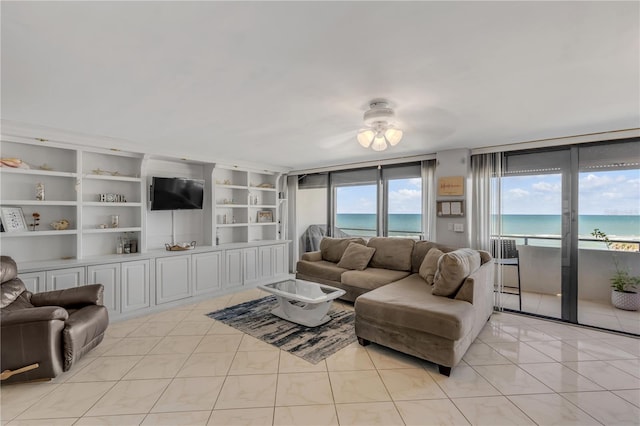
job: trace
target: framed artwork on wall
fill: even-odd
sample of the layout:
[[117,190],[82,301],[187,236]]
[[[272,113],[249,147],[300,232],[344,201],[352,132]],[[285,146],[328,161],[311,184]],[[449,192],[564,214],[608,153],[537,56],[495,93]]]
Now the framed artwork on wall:
[[273,222],[273,215],[271,211],[258,211],[258,217],[257,219],[258,223],[266,223]]
[[26,231],[28,230],[22,209],[23,208],[17,207],[1,207],[1,215],[2,225],[6,233],[7,232],[15,232]]
[[450,201],[437,201],[437,217],[464,217],[464,201],[460,200],[452,200]]
[[464,196],[464,176],[453,176],[451,177],[440,177],[438,180],[438,196]]

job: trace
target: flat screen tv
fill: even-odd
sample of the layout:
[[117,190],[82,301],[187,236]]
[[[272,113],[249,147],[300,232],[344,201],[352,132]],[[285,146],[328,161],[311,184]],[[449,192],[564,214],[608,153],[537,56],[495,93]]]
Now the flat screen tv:
[[150,210],[174,210],[203,209],[204,180],[180,178],[153,177],[150,192]]

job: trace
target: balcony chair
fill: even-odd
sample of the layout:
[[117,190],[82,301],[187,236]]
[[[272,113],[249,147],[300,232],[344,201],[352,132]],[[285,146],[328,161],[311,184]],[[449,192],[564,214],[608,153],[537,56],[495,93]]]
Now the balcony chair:
[[101,342],[108,325],[108,314],[103,302],[103,286],[99,284],[33,294],[27,290],[21,279],[17,277],[17,267],[15,261],[7,256],[1,256],[0,285],[0,341],[1,349],[0,368],[4,382],[30,381],[54,378],[63,371],[68,371],[75,362]]
[[[517,292],[519,303],[519,310],[522,311],[522,301],[520,276],[519,257],[519,253],[516,246],[516,240],[512,239],[492,239],[492,254],[494,257],[495,264],[499,266],[515,266],[517,269]],[[502,293],[513,294],[515,293],[509,291],[505,292],[503,286]]]

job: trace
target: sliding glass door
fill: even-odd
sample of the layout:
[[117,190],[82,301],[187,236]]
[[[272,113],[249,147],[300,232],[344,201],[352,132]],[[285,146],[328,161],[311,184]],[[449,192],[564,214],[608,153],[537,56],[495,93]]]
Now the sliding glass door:
[[[640,334],[640,311],[632,304],[617,303],[616,298],[633,300],[640,298],[640,294],[617,292],[612,293],[611,280],[615,278],[622,283],[630,277],[640,277],[640,142],[625,142],[592,145],[579,148],[579,172],[578,179],[579,207],[578,304],[578,323],[636,334]],[[629,284],[625,290],[633,290]]]
[[555,318],[562,318],[563,265],[567,265],[569,260],[563,247],[567,246],[566,235],[569,199],[569,193],[563,192],[563,183],[568,179],[569,161],[569,150],[565,149],[549,152],[518,152],[506,155],[503,175],[500,180],[501,184],[501,230],[498,240],[502,246],[516,249],[501,254],[506,258],[499,261],[499,275],[502,280],[502,299],[503,307]]
[[[504,308],[612,330],[640,334],[640,311],[616,307],[612,301],[611,280],[615,277],[622,279],[640,276],[640,141],[607,142],[535,151],[506,153],[500,185],[500,227],[494,238],[515,243],[517,261],[502,263],[498,276],[502,278],[502,304]],[[639,296],[627,293],[630,298]]]

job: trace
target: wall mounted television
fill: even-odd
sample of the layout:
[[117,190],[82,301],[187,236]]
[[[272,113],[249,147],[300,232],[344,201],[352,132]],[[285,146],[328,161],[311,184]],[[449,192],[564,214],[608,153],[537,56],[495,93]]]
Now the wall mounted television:
[[150,210],[178,210],[199,209],[203,209],[204,184],[204,180],[184,178],[153,177],[150,189]]

